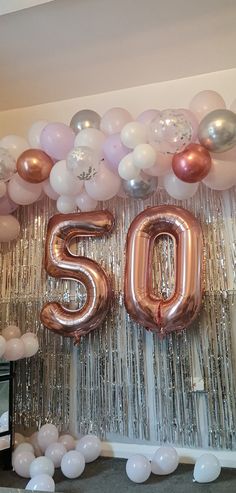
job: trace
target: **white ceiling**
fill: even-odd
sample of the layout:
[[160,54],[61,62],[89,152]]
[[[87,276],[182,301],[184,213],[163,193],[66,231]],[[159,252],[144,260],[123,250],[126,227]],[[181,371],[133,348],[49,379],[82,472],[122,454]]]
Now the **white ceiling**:
[[231,68],[235,67],[236,26],[236,0],[65,0],[56,0],[45,4],[18,12],[0,16],[0,63],[1,71],[0,110],[26,106],[145,84]]

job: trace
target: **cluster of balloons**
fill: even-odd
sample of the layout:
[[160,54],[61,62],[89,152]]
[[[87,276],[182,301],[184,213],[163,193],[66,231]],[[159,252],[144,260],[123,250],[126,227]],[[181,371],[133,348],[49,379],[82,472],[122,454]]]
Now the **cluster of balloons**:
[[111,108],[101,118],[94,110],[79,110],[73,117],[69,125],[55,122],[37,121],[30,127],[27,139],[14,135],[5,136],[0,141],[0,241],[9,241],[16,238],[19,233],[19,222],[10,215],[20,205],[28,205],[41,199],[45,194],[57,202],[57,210],[62,213],[70,213],[77,210],[90,211],[95,209],[98,201],[107,201],[115,196],[145,199],[155,192],[159,182],[174,199],[183,200],[193,196],[201,181],[213,190],[225,190],[236,184],[236,178],[234,162],[236,158],[236,101],[228,110],[222,97],[214,91],[205,90],[197,94],[191,101],[188,109],[146,110],[135,120],[128,111],[122,108]]
[[18,433],[15,434],[15,449],[12,456],[12,462],[13,468],[18,475],[24,478],[31,478],[26,486],[25,490],[44,491],[55,491],[55,484],[53,477],[56,468],[60,468],[64,476],[69,479],[74,479],[80,477],[85,468],[85,464],[92,462],[100,456],[101,450],[101,441],[94,435],[90,434],[76,440],[69,434],[62,434],[60,437],[57,427],[52,424],[45,424],[40,429],[27,439],[22,435]]
[[[164,446],[157,449],[153,456],[151,461],[143,455],[137,454],[129,458],[126,464],[126,473],[130,480],[136,483],[142,483],[148,480],[151,474],[152,473],[161,476],[171,474],[177,469],[179,462],[179,458],[176,450],[170,446]],[[195,464],[193,476],[194,480],[199,483],[208,483],[217,479],[221,471],[221,466],[216,456],[211,453],[205,453],[198,458]]]
[[7,325],[2,331],[0,338],[0,358],[3,358],[8,361],[14,361],[34,356],[37,352],[39,348],[39,343],[36,334],[31,332],[27,332],[22,335],[19,327],[15,325]]

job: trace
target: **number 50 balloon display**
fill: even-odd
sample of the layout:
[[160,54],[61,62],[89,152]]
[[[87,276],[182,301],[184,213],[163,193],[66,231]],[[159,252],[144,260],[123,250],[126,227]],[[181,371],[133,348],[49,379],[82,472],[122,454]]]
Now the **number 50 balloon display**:
[[[160,206],[146,209],[134,219],[130,227],[127,239],[124,296],[126,308],[131,317],[144,326],[164,335],[174,330],[180,330],[188,326],[197,315],[201,302],[202,231],[198,221],[187,211],[181,208],[173,206]],[[88,213],[60,214],[51,218],[48,225],[45,254],[45,270],[52,276],[58,278],[76,280],[80,282],[85,286],[87,293],[86,302],[81,309],[71,311],[55,301],[45,304],[41,312],[41,321],[49,329],[62,335],[76,338],[74,342],[79,343],[80,337],[97,328],[102,322],[108,311],[111,294],[110,284],[106,273],[98,263],[90,259],[73,254],[70,249],[70,243],[73,238],[90,236],[99,237],[112,231],[114,221],[112,214],[107,211],[96,211]],[[155,239],[162,234],[169,234],[174,238],[176,247],[175,264],[175,288],[174,293],[169,299],[164,300],[155,296],[152,289],[152,258]]]

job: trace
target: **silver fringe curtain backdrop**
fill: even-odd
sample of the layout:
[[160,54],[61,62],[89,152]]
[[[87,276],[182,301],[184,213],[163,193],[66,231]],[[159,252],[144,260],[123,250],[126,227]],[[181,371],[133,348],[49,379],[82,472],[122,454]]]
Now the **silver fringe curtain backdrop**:
[[[65,430],[71,429],[80,433],[92,431],[107,439],[130,442],[171,443],[182,446],[236,449],[236,407],[235,396],[236,368],[235,363],[236,339],[236,189],[219,194],[203,187],[193,199],[180,203],[173,200],[161,189],[148,201],[115,199],[104,205],[115,215],[116,223],[115,231],[110,237],[102,239],[87,239],[76,244],[77,251],[96,260],[112,275],[114,295],[109,315],[101,328],[82,340],[79,348],[74,348],[70,340],[61,338],[43,329],[39,322],[39,310],[46,300],[59,299],[67,306],[79,306],[84,302],[85,294],[82,286],[47,278],[42,266],[45,234],[48,218],[55,212],[54,205],[46,201],[21,209],[18,214],[22,227],[21,238],[13,245],[2,246],[1,267],[2,276],[1,317],[2,326],[13,321],[18,323],[23,331],[30,330],[36,331],[40,339],[40,352],[32,359],[17,363],[15,420],[17,425],[24,429],[35,427],[46,421],[52,421]],[[128,227],[135,216],[146,207],[163,203],[179,204],[191,211],[200,219],[203,228],[205,244],[205,293],[201,314],[194,326],[180,334],[172,334],[162,341],[158,337],[132,321],[125,311],[123,300],[124,246]],[[156,245],[153,261],[153,280],[156,291],[168,297],[173,287],[173,244],[171,239],[163,236]]]

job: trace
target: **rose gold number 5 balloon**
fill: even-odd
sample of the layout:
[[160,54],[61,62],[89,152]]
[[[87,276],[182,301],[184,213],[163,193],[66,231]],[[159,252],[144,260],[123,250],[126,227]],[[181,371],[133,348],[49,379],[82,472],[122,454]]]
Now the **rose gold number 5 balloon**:
[[[188,326],[195,318],[200,308],[202,295],[201,280],[202,253],[203,249],[202,233],[200,225],[191,213],[179,207],[164,205],[147,209],[137,216],[131,224],[128,234],[126,250],[125,295],[126,308],[131,317],[144,326],[158,332],[162,335],[175,330],[181,330]],[[152,290],[152,258],[155,239],[162,234],[168,234],[174,238],[176,250],[175,259],[175,289],[173,294],[169,299],[164,300],[155,296]]]
[[75,280],[80,282],[85,286],[87,293],[86,301],[83,307],[78,310],[69,310],[57,302],[50,302],[45,305],[41,312],[41,321],[47,328],[64,336],[74,337],[77,344],[81,336],[97,328],[102,322],[108,311],[111,293],[110,284],[107,275],[101,266],[96,262],[88,258],[78,256],[72,253],[70,249],[70,241],[76,237],[100,237],[110,232],[113,227],[114,219],[111,213],[107,211],[95,211],[86,213],[62,214],[55,215],[49,220],[47,232],[45,252],[45,268],[49,275],[58,278]]

